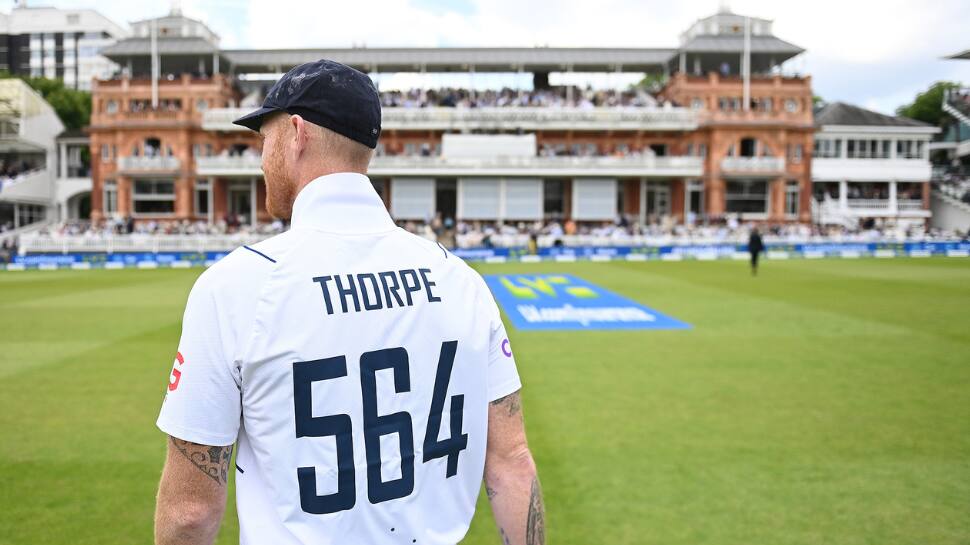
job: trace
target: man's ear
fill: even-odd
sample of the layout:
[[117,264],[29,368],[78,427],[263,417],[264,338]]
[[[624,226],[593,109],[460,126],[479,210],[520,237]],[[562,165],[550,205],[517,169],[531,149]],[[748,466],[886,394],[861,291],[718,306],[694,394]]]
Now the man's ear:
[[296,144],[296,150],[300,155],[306,147],[309,137],[305,120],[299,115],[294,114],[290,116],[289,121],[293,130],[294,143]]

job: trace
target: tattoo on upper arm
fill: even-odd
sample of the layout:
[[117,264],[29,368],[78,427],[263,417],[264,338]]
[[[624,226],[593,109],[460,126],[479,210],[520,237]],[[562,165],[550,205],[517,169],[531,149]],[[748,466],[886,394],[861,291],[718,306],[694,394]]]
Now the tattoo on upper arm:
[[204,473],[221,485],[225,485],[228,480],[228,469],[234,445],[220,447],[201,445],[170,436],[171,442],[178,451]]
[[540,484],[537,476],[533,478],[529,503],[526,532],[526,545],[545,545],[545,532],[544,509]]
[[515,392],[491,402],[490,405],[495,406],[502,406],[506,408],[508,416],[513,416],[521,411],[521,400],[519,392]]

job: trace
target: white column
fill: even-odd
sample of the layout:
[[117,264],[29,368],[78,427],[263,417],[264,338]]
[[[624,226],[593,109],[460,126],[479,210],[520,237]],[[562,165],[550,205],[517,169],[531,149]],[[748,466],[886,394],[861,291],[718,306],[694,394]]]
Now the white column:
[[681,50],[679,57],[679,69],[680,73],[686,73],[686,55],[685,51]]
[[844,211],[848,209],[847,199],[848,201],[847,181],[842,179],[839,183],[839,208]]
[[[573,100],[573,87],[571,84],[567,84],[567,94],[566,99],[570,106]],[[573,73],[573,68],[571,64],[567,68],[568,73]]]
[[750,108],[750,101],[751,97],[750,90],[751,66],[751,26],[750,17],[745,17],[743,52],[743,71],[742,75],[743,79],[743,110],[747,112]]
[[897,180],[893,180],[889,182],[889,206],[890,212],[894,215],[898,213],[897,185]]
[[60,161],[58,170],[59,174],[59,178],[63,179],[67,177],[67,144],[62,141],[59,145],[59,157]]
[[251,225],[255,228],[257,225],[257,211],[256,207],[257,199],[257,189],[256,178],[250,178],[250,191]]
[[19,203],[14,203],[13,211],[14,219],[14,229],[20,228],[20,219],[19,215],[20,207]]
[[151,92],[152,108],[157,110],[158,104],[158,80],[160,76],[160,57],[158,53],[157,40],[157,19],[154,19],[151,24],[151,34],[150,38],[151,52]]
[[890,151],[889,160],[893,160],[897,159],[897,139],[893,138],[894,139],[890,139]]
[[218,51],[217,53],[213,53],[213,61],[212,59],[213,67],[213,75],[218,74],[219,72],[219,56]]
[[847,147],[848,138],[843,137],[840,142],[840,159],[848,159],[847,151],[848,145]]

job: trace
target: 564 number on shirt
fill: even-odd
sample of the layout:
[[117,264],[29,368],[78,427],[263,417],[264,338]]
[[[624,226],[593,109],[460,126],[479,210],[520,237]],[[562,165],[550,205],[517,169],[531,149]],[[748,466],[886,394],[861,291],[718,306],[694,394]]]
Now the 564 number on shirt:
[[[394,347],[363,353],[360,358],[360,378],[363,407],[363,429],[367,466],[368,501],[374,504],[410,495],[414,488],[414,441],[411,415],[405,411],[382,415],[377,414],[376,372],[390,368],[393,372],[395,393],[410,392],[409,356],[404,347]],[[346,356],[337,356],[324,359],[293,363],[294,402],[296,438],[335,436],[338,474],[337,492],[325,495],[317,495],[315,467],[298,467],[297,473],[302,511],[314,514],[326,514],[352,509],[356,502],[355,471],[351,417],[347,414],[313,417],[311,387],[313,382],[334,379],[347,376]],[[457,349],[457,341],[445,341],[441,346],[428,421],[423,444],[423,463],[447,456],[446,478],[454,476],[457,472],[459,453],[467,447],[468,435],[462,433],[464,395],[451,395],[450,400],[450,438],[438,440],[445,400]],[[384,482],[381,475],[380,438],[392,434],[398,435],[402,477]]]

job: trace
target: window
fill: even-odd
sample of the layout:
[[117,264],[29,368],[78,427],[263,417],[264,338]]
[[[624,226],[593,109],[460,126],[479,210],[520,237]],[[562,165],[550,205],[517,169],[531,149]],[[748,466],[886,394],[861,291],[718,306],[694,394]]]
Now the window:
[[118,109],[118,105],[117,101],[112,99],[107,101],[105,107],[105,111],[109,114],[113,114],[117,113]]
[[737,111],[741,109],[741,97],[720,97],[718,101],[718,106],[720,110],[725,111]]
[[830,139],[820,138],[815,141],[815,145],[814,156],[818,158],[839,158],[841,155],[841,151],[842,139]]
[[106,181],[103,188],[103,213],[107,216],[113,215],[118,212],[117,201],[117,187],[115,181]]
[[199,98],[201,99],[196,99],[195,107],[197,111],[204,111],[208,109],[208,100]]
[[768,183],[765,181],[744,180],[746,181],[730,181],[726,183],[726,192],[725,196],[726,204],[726,212],[731,213],[746,213],[765,214],[767,210]]
[[897,158],[906,159],[915,159],[922,158],[924,141],[920,140],[899,140],[897,143]]
[[194,209],[196,215],[209,215],[209,198],[210,186],[208,181],[196,181],[194,191]]
[[803,148],[802,144],[795,144],[793,145],[789,145],[789,156],[792,162],[797,164],[801,162],[803,154]]
[[813,182],[813,196],[815,200],[821,203],[826,202],[838,201],[840,197],[840,182]]
[[797,181],[787,181],[785,189],[785,214],[788,216],[797,216],[799,204],[799,185]]
[[753,138],[742,138],[740,142],[740,155],[743,157],[755,157],[757,154],[757,141]]
[[785,110],[790,113],[795,113],[798,109],[798,104],[796,100],[790,98],[785,100],[784,104],[785,106]]
[[173,214],[175,209],[175,182],[171,180],[135,180],[132,198],[134,214]]
[[691,107],[692,109],[697,110],[703,109],[704,105],[703,99],[699,98],[693,98],[691,102]]
[[866,140],[848,140],[847,158],[882,159],[889,157],[890,149],[889,140],[864,139]]
[[546,219],[560,219],[564,217],[565,207],[564,180],[545,180],[543,183],[543,214]]
[[111,160],[109,145],[103,144],[101,146],[101,159],[103,162],[107,162]]

